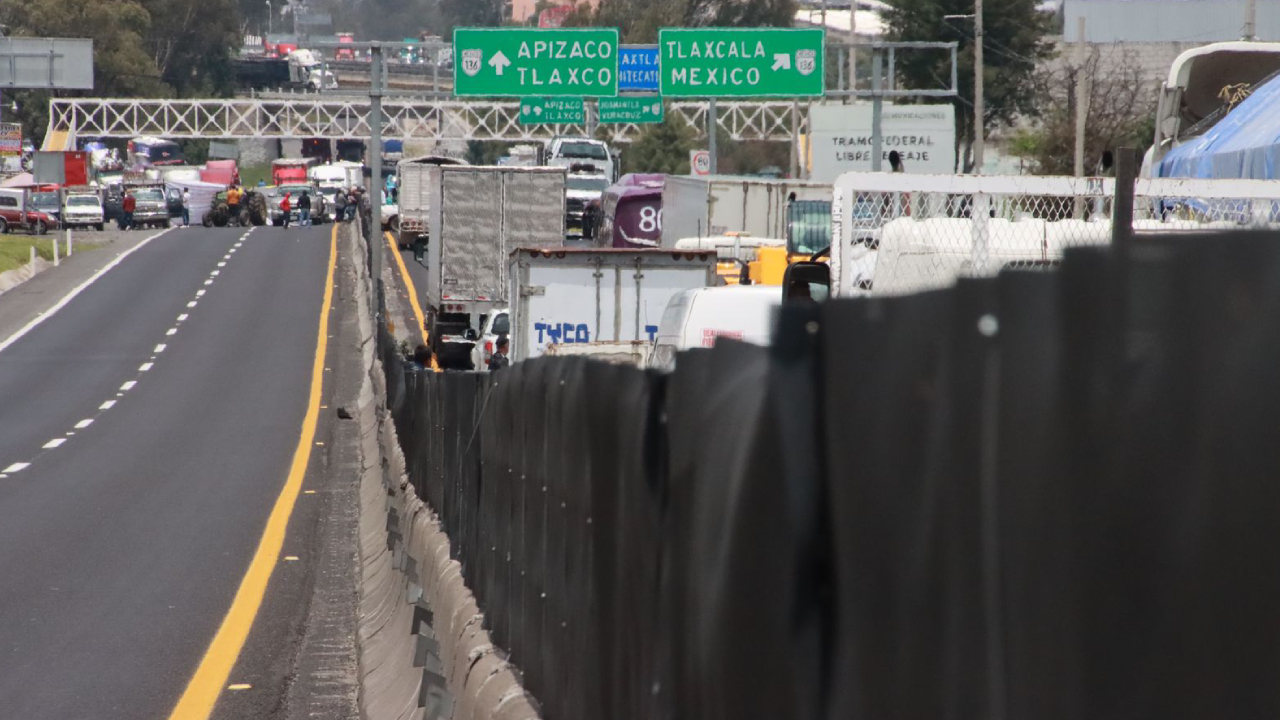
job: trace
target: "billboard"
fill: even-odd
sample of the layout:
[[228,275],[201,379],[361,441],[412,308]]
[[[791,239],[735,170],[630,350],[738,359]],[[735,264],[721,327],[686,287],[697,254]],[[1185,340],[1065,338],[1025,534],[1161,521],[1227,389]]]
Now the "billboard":
[[94,88],[92,39],[81,39],[17,37],[0,37],[0,88],[41,88],[90,90]]
[[557,5],[546,8],[539,13],[538,22],[538,28],[558,28],[562,27],[565,21],[574,10],[575,6],[571,4],[565,5]]
[[[954,107],[949,104],[903,105],[884,103],[881,124],[882,146],[882,171],[890,171],[889,153],[897,150],[903,162],[904,172],[920,174],[953,174],[955,170],[955,124]],[[852,171],[871,172],[873,149],[872,124],[872,104],[865,103],[853,105],[815,105],[810,112],[810,147],[811,179],[823,182],[833,182],[842,173]]]
[[22,128],[20,124],[14,123],[0,123],[0,157],[7,157],[20,156],[22,151]]

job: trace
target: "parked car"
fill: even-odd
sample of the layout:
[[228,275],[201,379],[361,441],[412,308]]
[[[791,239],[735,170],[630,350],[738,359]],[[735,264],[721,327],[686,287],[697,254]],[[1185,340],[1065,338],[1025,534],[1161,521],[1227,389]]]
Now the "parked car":
[[171,216],[168,202],[163,185],[139,185],[127,186],[128,191],[132,193],[135,199],[135,209],[133,215],[133,223],[135,227],[162,227],[167,228],[171,226]]
[[74,192],[67,195],[62,216],[64,227],[92,227],[99,231],[104,229],[105,220],[103,204],[99,194],[90,192]]
[[482,323],[479,338],[472,349],[471,356],[473,369],[481,371],[487,370],[489,360],[495,351],[498,336],[510,336],[510,318],[508,309],[504,308],[488,314]]
[[283,225],[284,221],[281,205],[285,193],[289,193],[291,207],[289,218],[291,224],[297,223],[300,216],[298,205],[298,200],[304,192],[309,193],[311,202],[310,215],[313,224],[321,224],[329,219],[327,201],[315,186],[299,184],[278,186],[271,191],[268,198],[268,205],[270,213],[271,224],[277,226]]
[[[34,209],[30,204],[27,191],[19,189],[0,189],[0,233],[6,233],[13,229],[19,229],[31,232],[38,235],[43,235],[56,226],[55,220],[49,215]],[[24,203],[27,211],[24,213]]]
[[58,191],[39,191],[30,193],[31,205],[37,210],[48,215],[53,219],[54,223],[53,227],[58,227],[61,223],[61,219],[62,211],[60,197]]

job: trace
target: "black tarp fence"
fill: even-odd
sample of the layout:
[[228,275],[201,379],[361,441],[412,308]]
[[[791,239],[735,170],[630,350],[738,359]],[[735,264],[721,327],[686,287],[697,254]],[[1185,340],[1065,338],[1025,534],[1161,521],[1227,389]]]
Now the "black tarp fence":
[[1104,249],[1070,252],[1056,272],[1016,271],[923,294],[785,308],[771,349],[729,342],[682,354],[670,375],[575,358],[538,358],[492,374],[407,372],[388,336],[382,341],[392,411],[415,489],[439,514],[496,642],[508,652],[548,719],[694,720],[768,718],[1124,720],[1280,717],[1280,294],[1280,236],[1246,234],[1144,239],[1122,265]]

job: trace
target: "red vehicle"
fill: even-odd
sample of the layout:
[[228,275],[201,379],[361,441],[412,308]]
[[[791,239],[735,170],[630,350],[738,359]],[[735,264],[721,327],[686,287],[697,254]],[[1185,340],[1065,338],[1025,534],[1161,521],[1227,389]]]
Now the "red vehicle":
[[277,186],[289,184],[308,184],[308,169],[316,163],[314,158],[306,158],[304,159],[281,159],[273,161],[271,169],[272,184]]
[[57,220],[49,214],[34,209],[30,191],[26,189],[5,188],[0,190],[0,233],[6,233],[13,229],[23,229],[38,235],[42,235],[58,226]]
[[[338,47],[335,52],[335,59],[341,61],[352,61],[356,60],[356,52],[354,48],[346,48]],[[342,44],[354,43],[354,37],[353,33],[337,33],[338,42]]]
[[209,160],[200,174],[201,181],[226,186],[239,185],[241,181],[236,160]]

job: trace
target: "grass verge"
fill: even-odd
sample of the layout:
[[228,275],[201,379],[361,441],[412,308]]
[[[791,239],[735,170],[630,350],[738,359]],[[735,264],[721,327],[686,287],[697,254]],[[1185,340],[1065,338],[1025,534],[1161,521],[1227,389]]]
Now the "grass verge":
[[[52,261],[54,238],[62,238],[61,234],[51,234],[43,237],[19,235],[0,235],[0,273],[12,270],[27,264],[30,259],[30,248],[34,246],[38,255],[46,260]],[[74,248],[76,252],[95,249],[100,244],[89,242],[83,242],[77,239]]]

